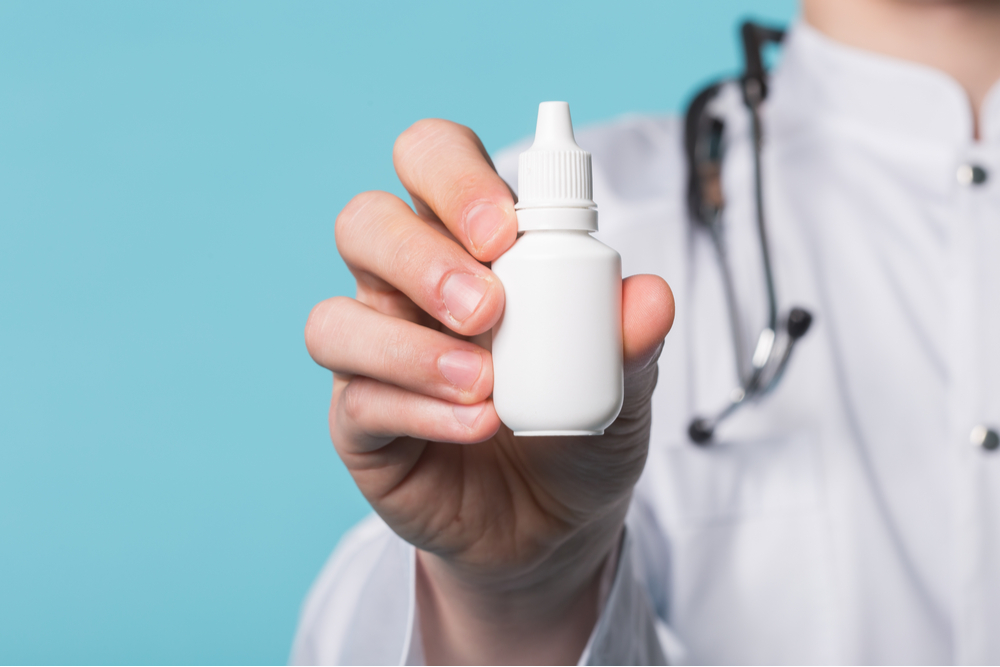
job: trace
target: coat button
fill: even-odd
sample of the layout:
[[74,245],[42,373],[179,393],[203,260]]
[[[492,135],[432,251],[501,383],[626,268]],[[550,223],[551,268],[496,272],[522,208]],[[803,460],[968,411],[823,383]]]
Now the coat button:
[[956,177],[959,183],[963,185],[979,185],[987,181],[988,175],[987,171],[982,166],[971,164],[960,165],[956,173]]
[[1000,436],[995,430],[982,425],[978,425],[972,429],[970,436],[970,440],[974,445],[979,446],[988,451],[996,450],[1000,445]]

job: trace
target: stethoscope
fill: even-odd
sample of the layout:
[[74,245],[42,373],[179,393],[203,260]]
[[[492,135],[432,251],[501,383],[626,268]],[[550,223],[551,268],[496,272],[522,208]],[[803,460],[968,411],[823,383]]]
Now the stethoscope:
[[[717,254],[722,275],[735,354],[739,385],[732,393],[728,403],[713,415],[694,417],[688,428],[689,437],[696,445],[709,445],[717,426],[742,406],[767,394],[777,385],[788,363],[794,346],[807,332],[813,319],[810,312],[800,307],[792,307],[785,316],[779,317],[766,229],[762,192],[761,161],[762,132],[759,109],[767,94],[767,73],[763,63],[762,49],[769,42],[780,44],[784,37],[784,31],[746,22],[740,27],[745,57],[745,72],[737,79],[717,81],[702,89],[689,104],[685,119],[685,146],[688,170],[687,205],[693,224],[707,231]],[[748,360],[743,344],[743,327],[736,299],[733,278],[724,243],[722,215],[725,203],[721,184],[724,122],[709,112],[709,105],[723,87],[731,81],[740,87],[751,120],[757,228],[768,306],[768,321],[758,335],[753,353]]]

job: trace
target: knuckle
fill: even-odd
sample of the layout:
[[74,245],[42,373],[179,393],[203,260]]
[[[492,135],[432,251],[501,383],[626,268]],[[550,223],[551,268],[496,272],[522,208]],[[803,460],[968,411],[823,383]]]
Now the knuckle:
[[354,196],[338,215],[335,221],[335,238],[337,247],[343,255],[344,250],[350,246],[350,240],[370,225],[370,220],[386,208],[394,198],[391,194],[380,191],[367,191]]
[[450,131],[456,124],[446,120],[434,118],[426,118],[415,122],[398,136],[394,144],[393,151],[394,159],[403,158],[411,152],[413,148]]
[[472,142],[481,152],[485,152],[478,137],[469,127],[447,120],[435,118],[428,118],[417,121],[398,136],[393,148],[393,159],[398,171],[405,172],[407,166],[419,161],[429,154],[444,148],[458,149]]
[[329,305],[326,300],[313,307],[309,315],[305,326],[304,335],[306,346],[311,356],[315,357],[314,351],[319,341],[322,337],[322,332],[327,315],[329,311]]
[[336,339],[341,328],[335,325],[345,318],[347,310],[352,306],[354,300],[343,296],[338,296],[323,301],[316,305],[310,313],[305,326],[305,342],[310,355],[316,360],[321,349],[330,343],[331,338]]
[[345,417],[352,422],[357,423],[361,422],[367,406],[368,394],[364,383],[360,379],[351,380],[342,391],[339,400],[339,407]]

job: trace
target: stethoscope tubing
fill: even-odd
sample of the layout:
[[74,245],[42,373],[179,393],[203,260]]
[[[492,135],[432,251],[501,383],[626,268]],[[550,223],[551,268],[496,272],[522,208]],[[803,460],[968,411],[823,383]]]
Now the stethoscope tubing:
[[745,22],[741,28],[746,58],[746,70],[743,76],[731,83],[739,84],[751,121],[756,227],[761,257],[768,308],[767,324],[758,334],[753,354],[748,362],[743,344],[745,337],[723,231],[724,196],[721,187],[724,123],[707,113],[710,103],[727,82],[717,82],[706,87],[695,96],[688,108],[685,119],[685,148],[689,173],[688,190],[688,210],[694,224],[708,231],[718,259],[723,281],[737,370],[738,386],[731,394],[725,406],[712,415],[695,417],[689,424],[688,436],[695,445],[711,444],[717,426],[742,406],[767,394],[773,390],[783,376],[796,343],[806,334],[812,321],[812,315],[802,307],[793,307],[785,318],[780,319],[771,258],[763,197],[762,156],[763,134],[759,108],[767,93],[767,84],[761,51],[765,42],[781,43],[783,31]]

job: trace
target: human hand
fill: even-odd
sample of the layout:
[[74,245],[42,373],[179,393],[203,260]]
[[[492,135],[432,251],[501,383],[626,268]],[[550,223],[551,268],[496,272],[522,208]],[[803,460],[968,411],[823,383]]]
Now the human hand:
[[[337,297],[316,305],[306,326],[306,346],[317,363],[335,372],[329,421],[332,441],[362,493],[391,528],[419,549],[422,621],[429,657],[467,662],[514,661],[511,648],[535,662],[576,660],[597,611],[580,601],[596,598],[596,572],[616,544],[633,487],[641,472],[648,447],[650,399],[656,378],[655,358],[673,321],[674,303],[668,285],[656,276],[634,276],[623,281],[623,329],[626,401],[618,418],[602,436],[567,438],[516,438],[501,424],[490,399],[493,381],[488,332],[503,312],[503,286],[485,265],[515,243],[517,228],[513,197],[472,130],[443,120],[425,120],[413,125],[395,142],[394,161],[399,178],[412,197],[416,212],[390,193],[370,192],[356,196],[336,218],[337,248],[358,282],[356,299]],[[509,643],[509,632],[518,632],[517,647]]]

